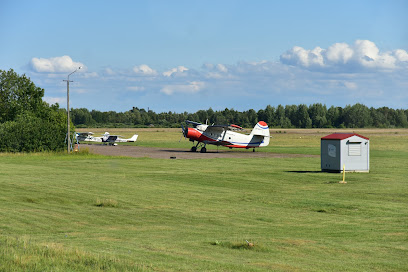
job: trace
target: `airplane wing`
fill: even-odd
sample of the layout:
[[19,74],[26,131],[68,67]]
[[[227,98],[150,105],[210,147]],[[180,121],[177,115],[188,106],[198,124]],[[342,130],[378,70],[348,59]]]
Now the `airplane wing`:
[[219,125],[211,125],[213,126],[209,126],[206,128],[206,132],[212,132],[217,133],[218,131],[218,133],[222,132],[226,130],[227,126]]
[[229,127],[230,130],[242,130],[240,131],[244,130],[245,130],[245,129],[239,126],[234,124],[230,124]]
[[81,132],[76,134],[80,137],[85,137],[95,134],[92,132]]
[[136,142],[136,141],[138,137],[137,133],[136,135],[135,133],[131,138],[127,139],[121,138],[124,136],[116,135],[110,135],[108,139],[107,138],[107,142],[118,142],[122,143],[127,142]]
[[243,128],[237,125],[231,124],[229,125],[216,125],[208,126],[207,131],[208,129],[212,130],[213,129],[217,131],[223,130],[240,131],[244,130]]
[[192,124],[193,126],[202,125],[202,124],[197,122],[186,120],[185,122],[188,124]]
[[[237,125],[233,124],[228,124],[230,125],[205,125],[205,126],[204,130],[209,131],[220,132],[228,130],[235,131],[240,131],[244,130],[243,128]],[[194,126],[195,127],[200,126],[198,125],[203,125],[202,123],[186,120],[185,122]]]
[[77,140],[82,141],[101,141],[101,138],[95,137],[91,135],[95,135],[94,134],[93,132],[82,132],[80,133],[76,133],[77,137]]
[[121,136],[117,135],[110,135],[107,140],[107,142],[115,142],[118,138],[119,137]]

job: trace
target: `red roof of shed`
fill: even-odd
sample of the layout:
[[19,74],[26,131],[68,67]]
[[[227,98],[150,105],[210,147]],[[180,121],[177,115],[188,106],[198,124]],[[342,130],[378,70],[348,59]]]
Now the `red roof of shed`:
[[364,139],[369,140],[369,138],[363,136],[355,133],[334,133],[327,136],[320,138],[323,140],[343,140],[353,136],[357,136]]

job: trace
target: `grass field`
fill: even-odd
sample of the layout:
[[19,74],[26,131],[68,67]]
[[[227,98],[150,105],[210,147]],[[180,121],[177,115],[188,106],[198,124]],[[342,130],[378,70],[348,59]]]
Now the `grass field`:
[[[408,271],[408,130],[357,130],[361,134],[370,138],[370,173],[346,173],[347,184],[339,184],[341,174],[320,173],[320,157],[293,157],[289,158],[172,160],[141,158],[107,157],[83,153],[74,155],[58,154],[0,154],[0,271]],[[271,130],[273,137],[269,147],[259,150],[263,152],[314,154],[320,154],[320,138],[333,130]],[[139,134],[137,145],[188,148],[192,145],[183,139],[179,144],[180,131],[172,129],[138,129],[134,130],[108,130],[112,134],[116,133],[127,137],[135,132]]]

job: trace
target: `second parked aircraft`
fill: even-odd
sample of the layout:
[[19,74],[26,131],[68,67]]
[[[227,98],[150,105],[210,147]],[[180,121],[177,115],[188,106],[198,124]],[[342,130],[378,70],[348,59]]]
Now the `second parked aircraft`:
[[236,132],[237,131],[243,131],[244,129],[239,126],[233,124],[227,125],[211,125],[203,124],[187,120],[185,124],[194,126],[192,127],[182,127],[183,136],[193,142],[197,141],[197,144],[191,148],[191,152],[196,152],[201,146],[200,152],[205,153],[207,144],[229,147],[230,148],[243,148],[247,149],[252,148],[255,152],[255,148],[269,145],[270,135],[268,125],[263,121],[259,121],[255,126],[249,135]]

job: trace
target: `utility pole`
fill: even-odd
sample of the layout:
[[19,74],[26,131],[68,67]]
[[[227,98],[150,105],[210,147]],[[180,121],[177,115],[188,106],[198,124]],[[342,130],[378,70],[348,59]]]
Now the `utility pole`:
[[69,79],[70,75],[71,75],[77,71],[78,70],[82,68],[83,67],[78,67],[77,69],[68,75],[67,80],[62,80],[67,82],[67,152],[69,155],[71,146],[70,131],[70,118],[69,97],[69,82],[73,82],[72,80],[70,81]]

